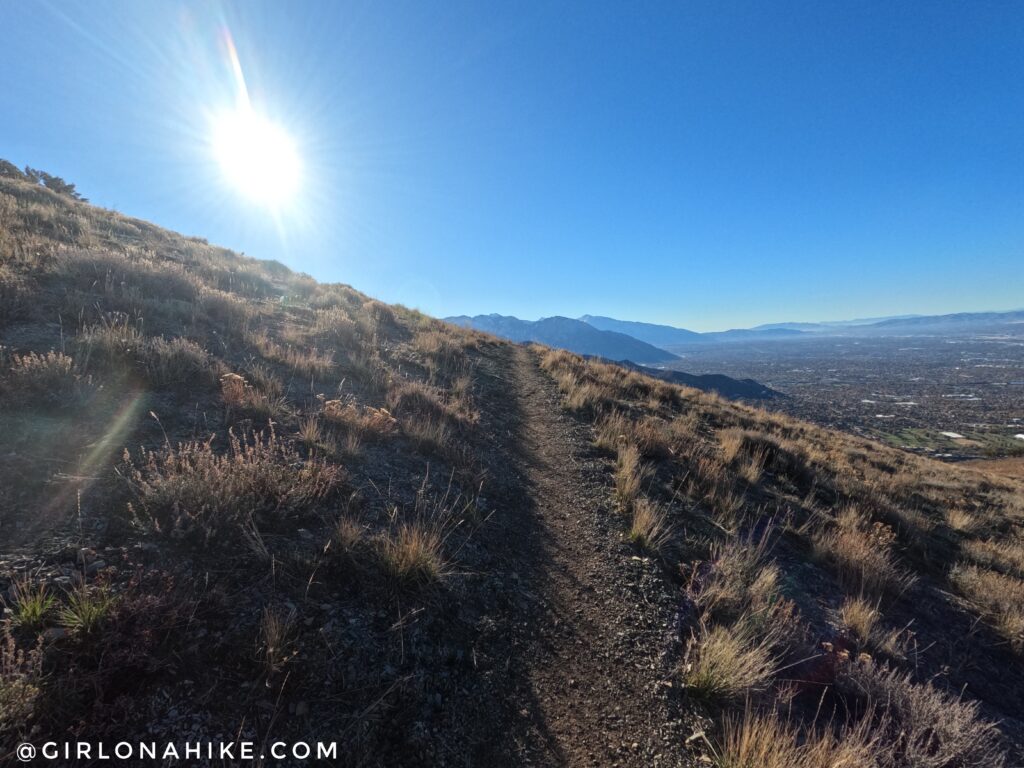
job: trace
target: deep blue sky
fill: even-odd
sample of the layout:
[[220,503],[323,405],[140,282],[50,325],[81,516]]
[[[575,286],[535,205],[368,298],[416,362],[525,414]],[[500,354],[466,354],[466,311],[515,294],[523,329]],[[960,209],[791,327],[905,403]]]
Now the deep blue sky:
[[[456,3],[66,3],[0,2],[1,157],[45,169],[74,181],[93,202],[292,267],[439,315],[498,311],[520,316],[603,314],[706,330],[776,321],[1023,307],[1024,291],[1024,6],[1021,2],[876,2]],[[205,144],[208,114],[230,100],[231,78],[218,40],[223,27],[233,36],[254,104],[292,130],[305,164],[303,193],[279,221],[226,186]]]

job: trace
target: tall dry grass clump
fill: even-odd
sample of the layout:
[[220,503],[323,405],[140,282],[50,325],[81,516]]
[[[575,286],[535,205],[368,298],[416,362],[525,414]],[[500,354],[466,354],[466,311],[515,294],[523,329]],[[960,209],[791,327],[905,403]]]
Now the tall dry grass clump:
[[446,565],[443,549],[445,537],[438,526],[417,521],[401,523],[393,530],[380,537],[377,542],[377,550],[386,573],[398,584],[406,586],[440,581],[445,573]]
[[630,512],[641,491],[642,484],[649,474],[649,470],[642,464],[640,450],[632,444],[624,443],[619,445],[615,471],[615,498],[621,510],[625,512]]
[[353,434],[359,439],[375,439],[394,433],[398,421],[386,409],[360,405],[354,401],[330,400],[324,402],[322,412],[324,419],[329,425],[339,428],[349,434]]
[[645,498],[641,497],[634,501],[630,526],[627,535],[630,540],[641,548],[655,554],[661,554],[670,541],[672,534],[672,527],[668,521],[666,512],[663,507]]
[[718,625],[702,628],[699,635],[690,643],[687,654],[682,663],[682,679],[687,691],[690,695],[720,703],[736,703],[767,689],[778,667],[778,663],[767,640],[755,638],[748,622],[740,621],[733,625]]
[[1024,580],[1016,577],[968,564],[959,564],[951,571],[950,580],[965,597],[979,608],[981,613],[1018,653],[1024,651]]
[[221,395],[225,404],[230,408],[246,411],[269,419],[280,418],[288,409],[287,403],[280,395],[270,396],[260,389],[249,384],[244,377],[235,373],[227,373],[220,378]]
[[854,509],[847,509],[839,517],[835,526],[818,532],[812,540],[814,554],[821,561],[830,565],[834,571],[840,583],[848,593],[878,599],[884,596],[899,596],[914,583],[915,578],[897,563],[894,552],[895,534],[891,528],[883,523],[871,520]]
[[717,768],[882,768],[884,764],[884,746],[866,718],[852,727],[835,729],[830,724],[819,730],[812,728],[803,729],[787,722],[782,712],[760,713],[748,706],[742,715],[728,714],[723,718],[721,741],[712,751],[712,764]]

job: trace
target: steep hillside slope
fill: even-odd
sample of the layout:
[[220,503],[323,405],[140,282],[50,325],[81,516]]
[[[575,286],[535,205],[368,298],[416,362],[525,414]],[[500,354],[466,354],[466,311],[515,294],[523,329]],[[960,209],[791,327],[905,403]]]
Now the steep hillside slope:
[[650,365],[679,360],[675,355],[625,334],[599,330],[581,321],[563,317],[552,317],[534,321],[524,321],[514,317],[497,315],[479,315],[474,317],[462,316],[446,318],[447,322],[496,335],[517,342],[536,342],[569,350],[581,354],[600,357],[611,360],[629,360]]
[[273,741],[334,742],[338,765],[559,765],[946,768],[1021,764],[1024,621],[1024,512],[1019,482],[921,459],[563,351],[514,345],[261,262],[69,198],[17,179],[0,180],[0,763],[20,741],[252,741],[258,753]]

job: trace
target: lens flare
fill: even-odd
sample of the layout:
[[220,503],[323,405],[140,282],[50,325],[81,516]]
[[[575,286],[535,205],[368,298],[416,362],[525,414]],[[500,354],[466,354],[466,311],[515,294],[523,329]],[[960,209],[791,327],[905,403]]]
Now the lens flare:
[[259,112],[253,105],[234,41],[229,31],[225,27],[222,31],[222,46],[231,74],[235,106],[216,113],[211,121],[210,142],[213,154],[227,182],[252,201],[277,210],[293,199],[299,189],[302,166],[299,154],[289,133],[280,125]]

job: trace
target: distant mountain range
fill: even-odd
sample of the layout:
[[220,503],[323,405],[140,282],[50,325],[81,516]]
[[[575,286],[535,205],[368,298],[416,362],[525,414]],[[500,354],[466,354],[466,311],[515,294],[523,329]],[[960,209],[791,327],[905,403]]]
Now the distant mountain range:
[[646,372],[683,384],[717,392],[727,397],[762,398],[777,395],[772,390],[752,380],[738,380],[725,376],[696,376],[676,371],[652,371],[653,367],[663,367],[679,362],[678,352],[683,354],[694,347],[718,343],[767,342],[789,339],[811,339],[826,336],[857,336],[952,335],[983,332],[1024,332],[1024,309],[1006,312],[960,313],[931,316],[912,315],[814,323],[805,322],[768,324],[753,328],[701,333],[671,326],[623,320],[602,316],[585,315],[578,319],[558,316],[529,321],[499,314],[447,317],[447,321],[520,342],[532,341],[590,356],[602,358],[635,367],[644,366]]
[[[764,399],[779,396],[777,392],[751,379],[739,380],[720,374],[698,375],[650,367],[678,362],[678,357],[645,341],[614,330],[604,330],[584,321],[563,317],[546,318],[536,321],[524,321],[514,317],[493,314],[471,317],[467,316],[449,317],[446,321],[465,327],[469,327],[519,342],[537,342],[575,352],[586,356],[602,358],[668,381],[719,394],[727,398]],[[663,328],[667,331],[661,338],[668,340],[676,338],[671,332],[676,331],[682,334],[702,335],[665,326],[649,326],[654,329]],[[607,318],[599,318],[611,326],[636,328],[647,324],[622,322]]]
[[461,326],[473,328],[515,341],[522,342],[531,341],[569,350],[580,354],[599,357],[615,361],[630,360],[643,365],[656,365],[679,361],[678,356],[635,337],[618,332],[603,330],[580,320],[556,316],[534,321],[525,321],[514,317],[491,314],[487,315],[447,317],[447,321]]
[[653,345],[661,347],[722,342],[777,338],[785,338],[800,334],[802,331],[781,327],[769,327],[753,329],[734,329],[725,331],[701,333],[671,326],[620,320],[601,316],[583,315],[580,320],[602,330],[613,331],[629,335]]
[[830,334],[843,335],[884,335],[908,333],[955,333],[974,332],[986,328],[1007,329],[1024,322],[1024,309],[999,312],[958,313],[939,315],[908,315],[841,321],[780,323],[757,326],[754,330],[787,330],[816,335]]

